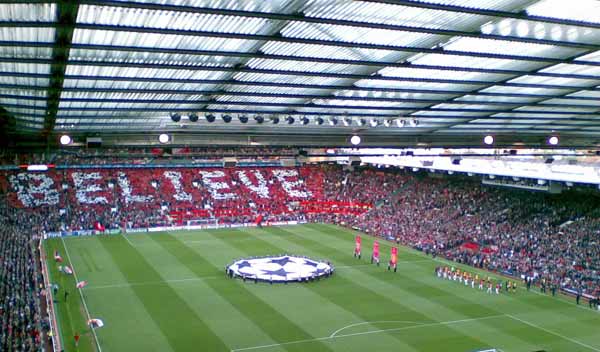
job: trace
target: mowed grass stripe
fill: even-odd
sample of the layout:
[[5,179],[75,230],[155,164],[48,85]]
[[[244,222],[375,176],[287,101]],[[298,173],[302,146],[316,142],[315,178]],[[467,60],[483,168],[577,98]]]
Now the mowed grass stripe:
[[[473,289],[467,288],[456,282],[441,281],[432,274],[433,268],[440,264],[432,259],[430,264],[419,262],[418,266],[427,266],[431,268],[421,274],[417,272],[409,276],[399,269],[402,276],[402,287],[419,294],[420,297],[426,297],[433,302],[440,302],[439,310],[445,310],[450,309],[468,316],[481,314],[482,311],[488,310],[488,314],[523,312],[546,315],[544,322],[555,322],[551,328],[561,331],[569,328],[569,324],[565,324],[573,317],[566,316],[558,322],[555,315],[560,314],[564,305],[557,305],[547,301],[533,305],[536,309],[532,310],[530,304],[543,297],[522,292],[516,295],[489,296]],[[569,346],[569,348],[580,348],[572,343],[556,336],[549,335],[544,339],[539,339],[531,327],[527,329],[514,329],[515,323],[503,321],[500,325],[498,320],[485,320],[479,324],[493,326],[496,330],[498,335],[504,335],[503,343],[511,344],[516,347],[533,346],[537,347],[558,346]],[[333,243],[338,244],[339,233],[329,226],[323,225],[310,225],[309,229],[335,238]],[[301,228],[288,228],[289,232],[297,233],[300,237],[306,238],[307,236]],[[572,329],[571,334],[588,336],[580,330]],[[347,245],[353,245],[353,236],[345,236],[350,243]],[[490,308],[481,302],[492,303],[494,308]],[[328,247],[335,251],[340,249],[335,245]],[[474,268],[462,265],[469,270],[475,271]],[[327,240],[323,243],[330,245]],[[318,231],[322,227],[324,231]],[[346,230],[341,233],[352,231]],[[582,325],[574,321],[578,325]]]
[[[102,319],[105,323],[104,327],[96,329],[103,351],[133,350],[156,351],[172,351],[166,338],[152,320],[150,315],[132,290],[128,286],[116,291],[97,291],[88,289],[94,285],[109,282],[127,283],[127,281],[112,258],[99,241],[100,237],[70,238],[65,239],[79,279],[90,282],[83,290],[90,313],[94,317]],[[91,263],[103,263],[90,271],[81,262],[85,258]],[[128,314],[122,314],[125,309]]]
[[[311,350],[310,344],[318,340],[328,343],[331,348],[337,351],[349,351],[357,349],[355,345],[346,340],[329,341],[321,339],[341,328],[364,320],[358,316],[338,305],[332,303],[330,299],[316,293],[302,284],[293,283],[287,285],[261,283],[257,285],[249,283],[246,287],[265,300],[274,308],[283,313],[313,336],[318,336],[319,338],[307,340],[302,340],[301,346],[296,347],[299,351]],[[211,231],[213,237],[223,242],[221,250],[225,252],[232,252],[228,248],[232,248],[227,242],[234,241],[240,244],[246,242],[245,246],[235,250],[237,257],[243,257],[273,254],[272,247],[266,246],[245,232],[233,230],[221,231],[222,230]],[[391,346],[395,346],[404,351],[416,351],[408,345],[403,345],[396,339],[389,335],[381,334],[374,340],[369,342],[369,346],[375,350],[387,350]],[[336,285],[332,280],[323,280],[317,285]],[[363,327],[372,330],[378,330],[379,327],[373,325]],[[296,345],[297,341],[293,343],[286,342],[286,346]],[[218,260],[218,256],[212,255],[212,260]],[[397,322],[396,326],[407,324],[403,322]]]
[[[197,351],[199,346],[208,351],[228,351],[226,346],[193,311],[169,284],[155,286],[150,290],[141,286],[130,286],[169,342],[170,346],[176,351]],[[163,280],[159,274],[148,263],[144,257],[121,236],[100,238],[101,242],[128,281],[132,282],[155,281]]]
[[[241,345],[252,345],[258,342],[268,341],[271,343],[275,342],[252,322],[236,309],[216,291],[206,284],[205,279],[201,279],[178,260],[177,257],[167,251],[152,238],[156,236],[169,236],[167,233],[158,234],[129,236],[129,240],[141,254],[148,258],[153,258],[150,264],[161,276],[174,290],[192,307],[197,315],[201,316],[204,321],[220,339],[226,343],[229,348],[234,348]],[[226,280],[222,270],[217,276],[213,276],[210,280]],[[214,252],[216,248],[203,246],[203,252]],[[187,281],[172,281],[178,278],[186,278]],[[198,271],[211,269],[197,266]]]
[[[543,327],[572,337],[576,336],[579,340],[592,344],[598,344],[597,333],[594,328],[600,321],[600,315],[590,311],[584,312],[576,306],[559,299],[554,299],[547,295],[542,295],[532,292],[526,292],[521,289],[516,295],[508,294],[501,295],[501,299],[494,302],[495,311],[509,313],[518,313],[527,312],[528,318]],[[452,299],[445,299],[444,306],[454,306],[463,311],[481,303],[482,296],[470,289],[456,287],[455,282],[448,282],[435,285],[446,292],[455,291],[461,291],[461,295],[472,303],[460,306]],[[307,228],[324,233],[338,244],[335,240],[346,241],[346,246],[353,246],[355,231],[333,225],[319,224],[308,224]],[[532,329],[525,329],[521,326],[521,330],[531,330],[513,333],[514,338],[518,336],[539,346],[565,345],[565,341],[555,336],[551,336],[542,341],[532,336]],[[483,270],[476,269],[467,265],[437,258],[431,259],[430,263],[424,262],[418,262],[419,266],[434,268],[436,266],[445,264],[458,267],[487,276],[498,277],[498,276]],[[413,288],[417,288],[425,282],[438,281],[433,275],[425,275],[415,276],[408,279],[416,279]],[[430,258],[421,253],[406,247],[399,247],[422,258]],[[371,244],[375,237],[363,236],[363,245],[366,237]],[[515,324],[505,324],[507,332],[516,330],[509,328]],[[379,243],[392,247],[391,243],[384,240]],[[497,321],[486,321],[485,323],[490,325],[497,324]],[[567,341],[570,348],[581,348],[575,346]],[[502,281],[507,279],[501,276]],[[583,313],[586,318],[581,318]],[[289,228],[292,230],[300,228]]]
[[[407,301],[409,297],[415,298],[411,306],[422,308],[418,311],[433,318],[445,317],[441,320],[453,320],[477,318],[483,316],[491,316],[503,314],[501,311],[495,310],[483,305],[479,302],[471,302],[458,295],[462,293],[460,285],[454,283],[458,290],[453,292],[441,290],[436,286],[426,282],[416,282],[415,277],[429,276],[433,279],[432,271],[428,269],[424,271],[418,266],[411,266],[408,274],[405,267],[400,267],[398,273],[387,272],[384,267],[371,266],[372,270],[360,270],[360,273],[348,274],[348,270],[341,271],[337,274],[354,280],[378,282],[388,286],[382,293],[386,294],[390,292],[401,291],[403,297],[402,302]],[[330,244],[323,240],[323,235],[312,228],[313,235],[304,233],[304,228],[297,228],[269,228],[265,230],[272,234],[279,235],[279,240],[292,242],[309,248],[317,252],[321,255],[332,254],[337,258],[341,257],[344,264],[358,261],[341,249],[328,247]],[[471,330],[466,331],[459,325],[455,327],[446,327],[459,334],[469,336],[476,341],[482,341],[480,334],[473,334]],[[517,342],[522,346],[527,344],[508,331],[497,331],[497,335],[502,336],[504,340]],[[492,319],[479,321],[479,325],[494,324],[499,319]],[[365,278],[361,275],[368,275],[372,278]],[[482,343],[478,346],[482,347],[486,344]],[[397,297],[392,297],[395,302]],[[395,287],[388,287],[393,284]],[[440,304],[441,300],[445,304]]]
[[[205,283],[255,324],[273,340],[280,343],[292,340],[312,339],[313,337],[276,310],[259,298],[237,281],[226,280],[224,269],[219,271],[223,274],[224,280],[209,280]],[[174,256],[183,265],[193,272],[200,274],[207,268],[219,269],[197,252],[190,248],[173,236],[150,236],[153,240]],[[331,351],[325,345],[319,342],[313,342],[310,350]],[[287,346],[282,349],[290,351],[302,351],[296,346]]]
[[[359,317],[365,322],[374,321],[386,321],[402,319],[426,323],[433,321],[415,310],[403,305],[397,304],[378,292],[357,284],[352,280],[339,275],[335,275],[330,280],[335,282],[335,285],[324,284],[310,285],[305,286],[320,296]],[[410,346],[405,348],[420,350],[430,344],[438,344],[441,340],[450,345],[459,343],[463,346],[467,340],[474,346],[483,346],[482,342],[468,337],[459,335],[451,329],[441,326],[436,328],[436,339],[425,339],[421,336],[400,333],[392,331],[386,331],[381,333],[397,340],[399,344]],[[280,253],[289,252],[289,247],[278,246],[268,241],[271,237],[262,237],[254,231],[250,231],[256,235],[246,233],[261,242],[261,247],[268,248],[274,253]],[[300,248],[305,244],[304,253],[312,253],[324,254],[309,246],[309,241],[302,240],[296,243]],[[274,228],[267,228],[266,231],[277,231],[282,229]],[[236,241],[235,245],[242,247],[246,244]]]

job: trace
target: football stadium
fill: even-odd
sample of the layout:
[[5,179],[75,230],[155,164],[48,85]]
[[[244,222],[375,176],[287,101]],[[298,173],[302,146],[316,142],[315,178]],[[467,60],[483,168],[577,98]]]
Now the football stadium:
[[8,0],[0,1],[0,352],[103,352],[138,351],[275,352],[291,351],[366,352],[600,352],[600,0]]

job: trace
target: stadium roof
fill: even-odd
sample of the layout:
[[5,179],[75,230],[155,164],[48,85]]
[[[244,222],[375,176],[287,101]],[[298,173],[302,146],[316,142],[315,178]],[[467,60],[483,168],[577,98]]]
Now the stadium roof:
[[[81,0],[77,1],[16,1],[0,4],[0,106],[6,109],[16,132],[47,135],[64,134],[179,131],[183,125],[187,133],[342,135],[359,133],[373,140],[409,136],[466,138],[491,134],[540,139],[553,133],[591,141],[600,134],[600,0],[374,0],[360,1],[338,0],[173,0],[103,1]],[[172,122],[171,113],[182,115],[181,122]],[[189,122],[190,113],[200,116],[199,122]],[[210,114],[217,118],[212,124],[204,118]],[[223,122],[222,115],[232,116],[231,123]],[[262,116],[265,122],[259,125],[253,117]],[[247,124],[239,121],[241,115],[249,116]],[[305,126],[300,121],[304,116],[310,120]],[[284,119],[293,115],[293,125]],[[271,123],[276,115],[280,123]],[[342,122],[351,119],[348,127]]]

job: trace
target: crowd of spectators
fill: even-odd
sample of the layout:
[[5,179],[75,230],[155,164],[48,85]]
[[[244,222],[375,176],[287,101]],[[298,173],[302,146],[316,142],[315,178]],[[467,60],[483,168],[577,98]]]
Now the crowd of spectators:
[[[58,188],[59,203],[16,211],[7,204],[14,206],[16,198],[9,181],[0,182],[0,187],[10,192],[0,200],[0,259],[3,264],[0,270],[1,285],[0,290],[1,350],[34,350],[39,341],[43,321],[39,313],[39,279],[36,273],[35,234],[52,231],[90,230],[98,221],[108,228],[124,229],[177,225],[171,211],[182,212],[224,224],[254,222],[259,215],[269,221],[286,221],[299,220],[334,223],[353,228],[403,244],[434,255],[482,268],[550,284],[582,294],[598,295],[600,286],[600,198],[590,192],[558,195],[485,186],[474,177],[432,177],[421,173],[365,168],[350,169],[336,164],[293,168],[131,169],[123,173],[114,169],[86,169],[85,173],[97,173],[98,177],[84,180],[91,185],[101,182],[101,187],[86,196],[105,197],[108,201],[82,205],[74,183],[73,170],[51,173]],[[132,189],[141,197],[151,195],[146,201],[127,201]]]
[[[531,280],[561,287],[578,293],[596,296],[600,293],[600,225],[598,209],[600,199],[596,195],[579,193],[561,195],[487,187],[474,180],[461,178],[409,177],[388,176],[387,179],[398,191],[372,210],[359,216],[332,214],[322,214],[312,217],[317,221],[334,222],[395,241],[414,248],[459,262]],[[336,194],[348,189],[348,185],[339,184],[329,194]]]
[[144,164],[177,162],[216,161],[228,157],[236,158],[240,161],[273,161],[282,158],[292,158],[298,156],[300,149],[291,147],[269,146],[235,147],[219,146],[195,147],[172,147],[168,146],[151,148],[144,147],[132,148],[66,148],[50,153],[13,153],[3,152],[0,156],[0,165],[44,164],[69,165],[82,165],[93,164],[97,165],[118,164]]
[[40,284],[42,280],[39,275],[37,252],[38,237],[36,235],[41,219],[37,216],[30,217],[26,214],[13,212],[8,206],[4,196],[0,193],[0,257],[0,351],[40,351],[43,344],[43,332],[49,328],[47,317],[45,318],[41,315],[40,303],[43,298],[43,288]]

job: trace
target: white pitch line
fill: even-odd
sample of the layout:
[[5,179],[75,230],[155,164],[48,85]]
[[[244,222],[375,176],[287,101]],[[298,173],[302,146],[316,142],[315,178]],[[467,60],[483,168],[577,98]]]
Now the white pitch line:
[[[71,267],[76,283],[78,283],[79,282],[74,265],[72,261],[65,241],[63,237],[61,237],[61,240],[65,249],[65,253],[67,256],[67,258]],[[77,288],[81,298],[88,320],[87,318],[88,322],[91,318],[83,293],[81,288]],[[91,328],[98,350],[98,352],[102,352],[102,349],[99,343],[98,337],[97,337],[95,329],[92,326]]]
[[587,348],[591,350],[600,352],[600,349],[594,347],[581,342],[560,334],[547,329],[535,324],[509,314],[505,314],[509,317],[515,320],[530,326],[546,332],[571,342]]
[[135,248],[135,245],[131,242],[126,234],[124,234],[122,235],[131,246]]
[[426,323],[421,322],[409,321],[400,320],[396,320],[394,321],[367,321],[348,325],[337,330],[332,333],[329,337],[331,338],[335,337],[338,333],[346,329],[362,325],[371,324],[395,323],[408,323],[421,325]]
[[206,279],[210,279],[220,277],[215,275],[216,276],[207,276],[191,278],[177,279],[157,281],[136,282],[130,283],[113,284],[107,285],[93,286],[89,286],[85,288],[86,290],[97,289],[113,288],[126,287],[137,286],[150,285],[154,285],[166,283],[168,284],[171,283],[185,282],[196,281],[201,281]]
[[320,341],[329,340],[340,338],[373,334],[385,332],[399,331],[427,327],[445,325],[476,321],[501,317],[505,317],[505,314],[498,314],[500,315],[495,315],[483,317],[457,320],[422,324],[412,326],[396,328],[372,330],[363,332],[322,337],[318,338],[300,340],[264,345],[240,348],[230,350],[230,352],[246,351],[274,347]]

